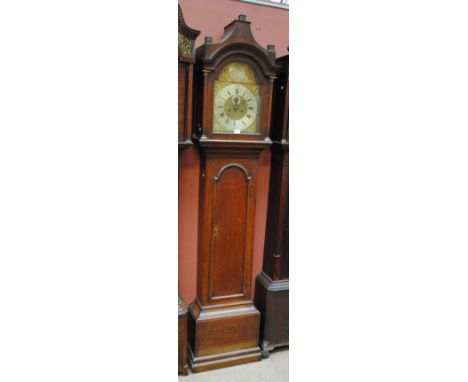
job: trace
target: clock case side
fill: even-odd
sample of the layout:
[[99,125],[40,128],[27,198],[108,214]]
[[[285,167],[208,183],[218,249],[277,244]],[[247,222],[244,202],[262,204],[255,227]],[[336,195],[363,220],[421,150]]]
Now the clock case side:
[[263,270],[256,278],[255,295],[254,301],[261,314],[260,337],[263,357],[268,357],[270,351],[278,347],[289,345],[289,55],[281,57],[277,60],[280,70],[275,84],[272,129],[272,137],[273,143],[271,149],[272,154],[270,176],[270,183],[264,251]]
[[277,59],[277,64],[279,69],[276,82],[275,82],[273,100],[273,113],[271,131],[271,139],[276,144],[288,144],[289,140],[289,55],[285,55]]

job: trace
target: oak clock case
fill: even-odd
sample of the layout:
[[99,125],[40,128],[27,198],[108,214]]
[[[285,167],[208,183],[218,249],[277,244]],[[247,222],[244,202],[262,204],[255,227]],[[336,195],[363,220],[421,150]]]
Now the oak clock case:
[[[178,8],[178,149],[179,161],[183,151],[192,145],[190,138],[191,134],[192,121],[193,77],[193,67],[195,62],[194,51],[195,40],[200,32],[187,26],[184,20],[180,6]],[[178,370],[179,374],[188,374],[187,336],[187,308],[179,294],[178,301]]]
[[269,194],[263,265],[263,271],[256,277],[255,298],[255,304],[261,313],[260,337],[262,350],[264,357],[268,357],[270,351],[278,347],[289,345],[289,55],[278,58],[277,63],[280,68],[277,81],[275,82],[273,112],[272,129],[271,135],[273,143],[271,149],[271,164]]
[[189,306],[189,364],[194,372],[261,360],[259,341],[260,314],[251,300],[252,263],[258,162],[261,152],[270,147],[269,128],[273,87],[276,71],[274,46],[263,49],[252,36],[249,23],[243,15],[226,26],[224,36],[219,43],[213,43],[210,37],[205,38],[205,44],[197,49],[196,84],[196,121],[195,142],[200,152],[200,179],[198,240],[197,296]]

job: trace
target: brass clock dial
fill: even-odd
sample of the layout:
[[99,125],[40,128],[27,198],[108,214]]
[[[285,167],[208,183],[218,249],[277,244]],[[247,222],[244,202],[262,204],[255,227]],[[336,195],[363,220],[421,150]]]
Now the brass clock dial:
[[215,116],[219,125],[225,130],[236,132],[240,132],[250,127],[256,120],[258,107],[256,98],[250,90],[244,86],[239,84],[229,84],[220,90],[215,101]]
[[214,110],[214,132],[244,133],[254,133],[258,131],[259,123],[259,113],[260,105],[259,86],[252,68],[246,63],[235,62],[228,65],[222,70],[218,79],[215,83]]

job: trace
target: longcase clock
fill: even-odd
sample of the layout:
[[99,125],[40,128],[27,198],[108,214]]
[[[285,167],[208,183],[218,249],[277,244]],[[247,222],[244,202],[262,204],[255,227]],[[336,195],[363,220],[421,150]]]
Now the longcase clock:
[[262,47],[257,43],[252,35],[249,23],[243,15],[226,26],[224,36],[219,43],[214,43],[210,37],[205,38],[205,44],[196,50],[196,142],[200,152],[200,184],[198,244],[197,296],[189,306],[189,364],[194,372],[260,360],[259,334],[260,314],[251,300],[251,282],[258,158],[262,151],[270,147],[271,143],[269,136],[273,86],[276,73],[274,46]]
[[263,264],[263,271],[256,277],[255,298],[255,304],[261,313],[260,339],[263,355],[268,356],[270,351],[277,347],[289,345],[289,214],[289,59],[289,55],[278,58],[277,63],[279,67],[278,78],[275,82],[271,138],[273,142],[271,149],[272,155],[271,163],[270,182]]
[[[195,60],[194,53],[194,46],[195,40],[200,32],[189,28],[184,21],[180,6],[178,8],[178,150],[179,160],[183,151],[192,144],[190,139],[192,128],[192,121],[193,77],[193,68]],[[178,303],[178,371],[182,374],[187,374],[188,369],[187,352],[187,308],[179,294]]]

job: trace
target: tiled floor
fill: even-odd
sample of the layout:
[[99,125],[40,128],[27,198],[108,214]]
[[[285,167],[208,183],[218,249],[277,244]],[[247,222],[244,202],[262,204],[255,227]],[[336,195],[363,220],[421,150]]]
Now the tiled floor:
[[288,382],[289,364],[289,353],[287,348],[283,350],[279,349],[271,353],[269,358],[261,360],[263,361],[214,370],[198,373],[191,373],[187,376],[179,376],[178,382]]

